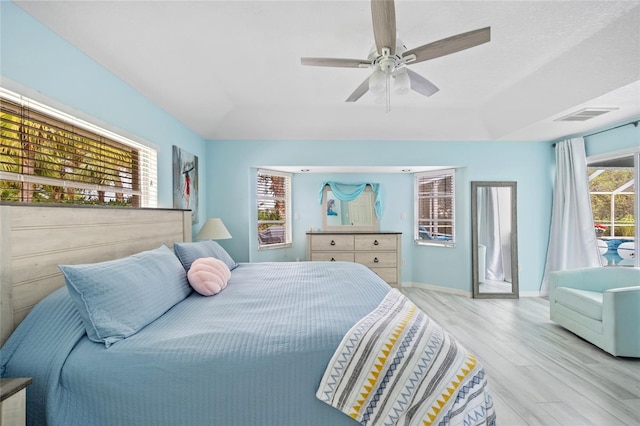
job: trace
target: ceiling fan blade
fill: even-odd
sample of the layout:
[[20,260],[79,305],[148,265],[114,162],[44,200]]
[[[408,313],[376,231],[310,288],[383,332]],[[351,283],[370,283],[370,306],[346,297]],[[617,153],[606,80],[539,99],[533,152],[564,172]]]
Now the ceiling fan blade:
[[371,65],[370,61],[355,59],[329,58],[320,58],[305,57],[301,58],[301,65],[315,66],[338,67],[347,67],[360,68],[362,65],[367,67]]
[[463,33],[421,46],[404,52],[402,56],[405,57],[412,54],[416,56],[416,60],[409,63],[416,63],[440,57],[461,51],[490,41],[490,26],[484,28]]
[[396,42],[396,27],[395,6],[393,0],[372,0],[371,3],[373,26],[375,41],[378,53],[382,54],[382,48],[389,48],[391,56],[395,54]]
[[355,90],[347,99],[346,102],[354,102],[356,101],[366,93],[369,89],[369,77],[367,77]]
[[406,69],[410,82],[410,88],[415,91],[427,97],[428,97],[439,91],[439,88],[432,83],[428,80],[415,72],[411,71],[410,69]]

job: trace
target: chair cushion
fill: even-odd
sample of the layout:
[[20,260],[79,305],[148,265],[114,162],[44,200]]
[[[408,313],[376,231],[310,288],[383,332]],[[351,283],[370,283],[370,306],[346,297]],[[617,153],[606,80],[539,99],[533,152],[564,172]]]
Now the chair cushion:
[[565,287],[559,287],[554,290],[554,297],[557,303],[561,304],[578,313],[590,318],[600,321],[602,320],[602,313],[603,293],[581,290]]

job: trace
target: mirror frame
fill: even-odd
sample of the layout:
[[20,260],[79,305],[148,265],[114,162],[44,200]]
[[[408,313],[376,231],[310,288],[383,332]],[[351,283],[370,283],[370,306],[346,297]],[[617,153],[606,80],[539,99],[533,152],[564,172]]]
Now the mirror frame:
[[371,205],[370,205],[372,216],[372,225],[327,225],[327,218],[326,208],[327,196],[327,191],[331,189],[330,185],[326,184],[323,189],[321,208],[323,232],[352,232],[356,231],[363,232],[379,232],[379,223],[375,211],[375,195],[369,183],[364,190],[363,193],[368,193],[371,198]]
[[[472,261],[473,295],[474,298],[519,298],[519,282],[517,238],[517,182],[511,181],[471,181],[471,205],[472,227]],[[478,243],[479,239],[478,230],[478,189],[484,187],[505,187],[510,188],[511,196],[511,218],[512,230],[510,238],[511,248],[512,291],[503,293],[491,292],[480,293],[480,287],[478,268]]]

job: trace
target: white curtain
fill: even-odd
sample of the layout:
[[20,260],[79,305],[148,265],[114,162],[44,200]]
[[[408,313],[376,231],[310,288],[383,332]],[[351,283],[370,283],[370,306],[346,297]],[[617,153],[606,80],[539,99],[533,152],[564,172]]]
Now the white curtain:
[[496,280],[501,281],[505,280],[502,248],[500,211],[498,193],[498,188],[494,187],[483,187],[480,200],[481,205],[480,210],[481,214],[479,220],[479,242],[486,246],[486,278],[490,280]]
[[549,291],[548,280],[548,274],[552,271],[588,267],[601,266],[597,245],[590,199],[585,149],[583,138],[574,138],[556,144],[556,169],[549,243],[544,276],[540,291],[541,295],[548,295]]

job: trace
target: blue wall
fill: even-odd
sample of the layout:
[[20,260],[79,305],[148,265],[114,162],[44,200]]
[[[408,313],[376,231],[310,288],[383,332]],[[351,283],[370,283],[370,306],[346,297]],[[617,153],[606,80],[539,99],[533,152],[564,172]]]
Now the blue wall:
[[[585,137],[585,148],[587,157],[608,153],[632,149],[636,150],[640,150],[640,126],[625,125],[620,127],[612,126],[613,129],[601,132],[595,131],[593,136],[589,136]],[[630,122],[634,120],[626,120],[623,124]],[[640,117],[636,117],[635,120],[640,120]]]
[[[200,181],[204,183],[202,170],[206,170],[205,140],[200,137],[125,83],[34,19],[10,1],[0,1],[0,21],[2,32],[0,43],[1,86],[55,107],[63,106],[67,113],[73,114],[77,111],[92,117],[95,124],[109,123],[110,130],[123,131],[158,148],[158,207],[172,208],[173,204],[172,187],[172,146],[176,145],[199,157]],[[206,190],[201,192],[198,213],[201,224],[194,224],[194,233],[199,230],[206,217]]]
[[[552,198],[553,150],[549,142],[451,142],[377,141],[212,141],[207,153],[207,162],[210,166],[207,177],[207,210],[210,216],[221,217],[232,234],[234,239],[224,241],[224,245],[237,261],[297,260],[306,257],[305,234],[310,227],[321,228],[321,210],[316,197],[323,180],[359,181],[373,181],[381,183],[383,194],[383,214],[379,224],[382,230],[403,232],[402,256],[405,262],[402,269],[402,281],[436,285],[467,291],[471,289],[470,181],[479,180],[501,180],[516,181],[518,185],[520,286],[522,292],[534,292],[539,289],[545,262]],[[254,225],[256,207],[253,182],[256,167],[283,166],[329,166],[456,166],[456,207],[457,245],[453,248],[413,245],[413,176],[409,174],[294,174],[292,201],[294,245],[291,249],[257,251]],[[401,220],[402,212],[407,214],[407,220]]]

